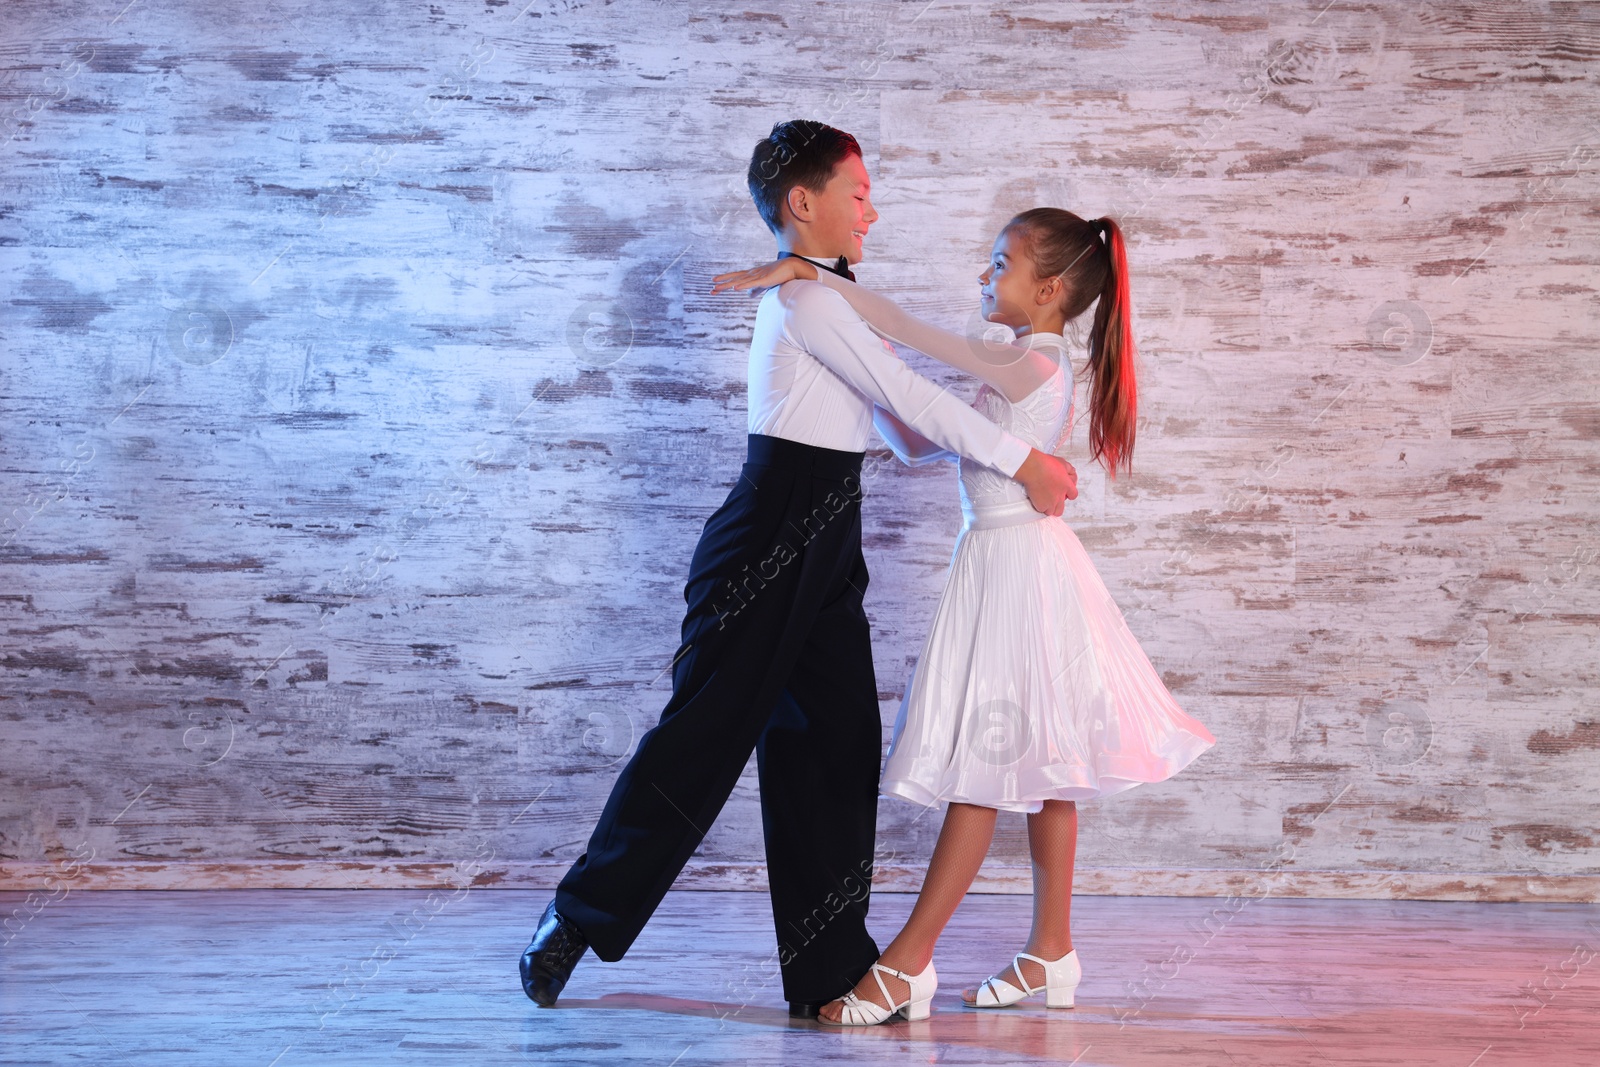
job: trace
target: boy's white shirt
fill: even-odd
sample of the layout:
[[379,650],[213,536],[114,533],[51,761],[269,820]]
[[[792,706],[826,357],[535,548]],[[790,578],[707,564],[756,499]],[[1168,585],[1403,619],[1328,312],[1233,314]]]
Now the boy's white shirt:
[[1013,477],[1033,449],[1029,444],[1007,432],[937,384],[915,373],[836,291],[819,281],[795,280],[765,292],[758,309],[749,356],[748,431],[826,448],[854,452],[866,451],[875,403],[882,406],[932,442]]

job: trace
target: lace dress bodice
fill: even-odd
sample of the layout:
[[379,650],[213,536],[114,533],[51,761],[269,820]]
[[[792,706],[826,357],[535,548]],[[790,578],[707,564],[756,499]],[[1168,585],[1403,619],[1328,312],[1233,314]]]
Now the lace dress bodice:
[[[1057,346],[1060,363],[1055,373],[1029,395],[1016,402],[1009,401],[993,386],[986,384],[981,387],[972,407],[1010,433],[1043,452],[1055,454],[1062,450],[1070,433],[1073,401],[1070,358],[1062,341]],[[984,513],[995,515],[1013,513],[1019,503],[1034,514],[1025,489],[1020,483],[987,466],[964,457],[960,461],[960,489],[963,512],[970,522]],[[1058,335],[1037,335],[1035,344],[1041,346]]]

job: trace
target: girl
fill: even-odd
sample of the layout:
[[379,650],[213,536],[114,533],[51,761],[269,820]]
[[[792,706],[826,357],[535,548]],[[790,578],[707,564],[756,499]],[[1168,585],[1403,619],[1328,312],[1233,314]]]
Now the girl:
[[[1180,708],[1148,661],[1070,526],[1033,509],[1020,484],[943,450],[879,407],[874,424],[901,460],[914,465],[947,458],[959,461],[963,525],[928,636],[898,712],[880,791],[926,805],[949,804],[922,889],[908,922],[852,992],[821,1009],[824,1022],[869,1026],[894,1017],[925,1018],[937,983],[932,958],[935,942],[969,888],[991,843],[998,810],[1026,812],[1035,883],[1031,936],[1008,968],[962,995],[975,1008],[1004,1007],[1043,992],[1049,1007],[1071,1007],[1081,971],[1068,928],[1077,825],[1075,802],[1170,778],[1216,742],[1210,731]],[[715,278],[714,292],[772,286],[793,279],[817,280],[840,293],[879,334],[972,374],[984,381],[973,407],[1042,451],[1058,452],[1070,436],[1074,378],[1062,330],[1098,301],[1087,345],[1090,388],[1089,452],[1112,477],[1131,470],[1136,404],[1130,297],[1123,236],[1111,218],[1088,221],[1062,209],[1036,208],[1010,219],[994,243],[991,262],[979,277],[983,317],[1013,330],[1017,344],[963,337],[914,318],[881,296],[797,257]]]

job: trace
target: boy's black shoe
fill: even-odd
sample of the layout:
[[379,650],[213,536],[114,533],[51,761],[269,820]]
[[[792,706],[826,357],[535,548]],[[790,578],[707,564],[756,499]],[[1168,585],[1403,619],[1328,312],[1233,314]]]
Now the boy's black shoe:
[[528,997],[543,1007],[553,1006],[579,960],[589,946],[587,940],[576,926],[556,911],[553,899],[545,910],[529,945],[522,955],[519,967],[523,989]]

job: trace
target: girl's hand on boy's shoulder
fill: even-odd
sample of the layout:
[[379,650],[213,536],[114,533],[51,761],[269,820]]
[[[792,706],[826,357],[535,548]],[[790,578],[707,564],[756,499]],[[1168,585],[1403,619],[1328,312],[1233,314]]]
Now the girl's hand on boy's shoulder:
[[731,272],[718,275],[713,278],[712,294],[728,291],[741,290],[762,291],[790,280],[816,280],[817,268],[808,261],[798,257],[790,256],[748,270]]

